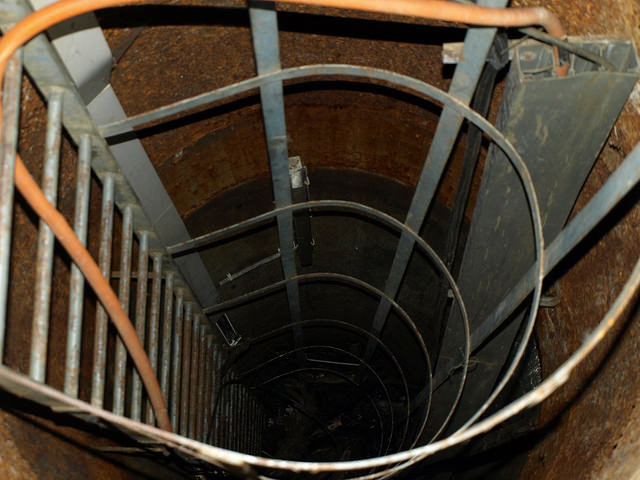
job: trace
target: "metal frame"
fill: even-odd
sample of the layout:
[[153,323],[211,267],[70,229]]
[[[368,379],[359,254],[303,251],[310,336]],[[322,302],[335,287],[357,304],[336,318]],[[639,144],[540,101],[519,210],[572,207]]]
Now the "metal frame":
[[[283,82],[276,80],[260,86],[260,94],[264,123],[265,134],[270,164],[275,206],[279,208],[292,204],[292,192],[289,173],[288,141],[285,118]],[[249,8],[249,15],[258,76],[281,71],[278,35],[277,13],[273,3],[252,3],[255,7]],[[276,218],[277,222],[280,257],[284,277],[289,278],[295,275],[297,270],[294,249],[295,240],[292,212],[284,212]],[[295,324],[301,320],[300,299],[297,282],[289,282],[286,287],[291,322]],[[293,333],[296,348],[302,346],[304,342],[301,330],[294,328]]]
[[[545,251],[540,216],[529,173],[512,146],[494,128],[467,107],[496,31],[492,29],[470,29],[463,51],[465,60],[459,65],[449,95],[412,78],[375,69],[340,65],[320,65],[281,70],[279,61],[277,15],[272,4],[255,3],[250,10],[258,77],[97,129],[59,58],[43,34],[24,47],[24,66],[49,102],[45,179],[50,178],[48,193],[55,192],[56,166],[60,143],[61,121],[79,147],[84,176],[88,160],[103,183],[103,210],[100,261],[104,276],[109,278],[114,204],[124,213],[120,276],[120,300],[128,304],[132,237],[135,229],[140,243],[136,313],[136,328],[144,339],[149,252],[154,259],[149,316],[149,354],[153,367],[161,371],[163,395],[169,398],[173,425],[192,438],[204,437],[202,416],[207,414],[205,396],[217,386],[211,377],[218,373],[221,355],[210,354],[210,331],[202,320],[203,312],[181,276],[175,272],[175,337],[169,342],[173,309],[175,263],[172,255],[235,233],[272,217],[277,219],[282,266],[285,280],[232,301],[205,309],[205,313],[217,311],[282,286],[287,290],[291,323],[253,341],[290,329],[294,332],[296,356],[312,346],[304,347],[303,328],[324,323],[356,330],[367,340],[363,363],[372,356],[379,345],[394,362],[404,383],[408,413],[412,410],[407,383],[397,359],[379,339],[391,308],[403,312],[394,300],[415,245],[421,248],[449,281],[461,311],[466,334],[462,380],[452,410],[458,402],[466,374],[470,350],[488,336],[523,298],[534,288],[533,305],[527,327],[530,334],[541,293],[543,276],[599,221],[640,178],[640,155],[635,150],[599,193]],[[388,82],[442,102],[445,106],[412,203],[404,224],[372,208],[350,202],[326,201],[292,204],[288,170],[287,139],[284,117],[283,82],[315,75],[349,76]],[[260,88],[276,206],[275,210],[205,236],[166,248],[154,229],[159,223],[150,221],[102,136],[113,135],[141,124],[255,88]],[[443,263],[418,235],[464,117],[488,134],[506,153],[524,184],[534,228],[537,262],[473,335],[469,334],[468,320],[459,290]],[[370,332],[336,320],[301,321],[298,282],[313,278],[296,274],[293,235],[293,212],[313,208],[345,209],[367,214],[395,228],[401,235],[384,292],[351,278],[351,284],[372,291],[381,299]],[[0,366],[0,383],[15,392],[25,391],[39,401],[66,412],[92,416],[160,440],[173,448],[213,460],[235,472],[254,476],[247,463],[270,468],[296,467],[305,471],[338,469],[335,463],[325,468],[293,462],[281,462],[204,449],[194,443],[118,417],[69,397],[77,394],[77,379],[72,370],[65,382],[66,397]],[[43,226],[38,258],[39,277],[30,376],[42,383],[46,376],[46,339],[50,290],[51,240]],[[2,170],[6,174],[15,152],[20,63],[13,61],[7,78],[4,116]],[[106,354],[106,316],[100,306],[97,313],[92,404],[102,408]],[[228,419],[238,418],[238,409],[250,404],[248,393],[238,387],[227,393],[233,400],[226,405],[226,441],[237,449],[247,449],[251,446],[231,437],[234,428],[247,428],[246,419],[234,426]],[[344,462],[340,470],[386,465],[439,450],[436,446],[372,461]],[[124,413],[124,374],[127,360],[118,342],[114,402],[115,414]],[[0,182],[2,235],[0,242],[0,261],[8,259],[6,204],[11,205],[11,181]],[[72,304],[77,306],[69,315],[69,345],[76,341],[82,318],[77,303],[83,292],[77,288],[77,275],[72,275]],[[0,6],[0,15],[16,20],[29,10],[22,3]],[[133,418],[140,418],[142,403],[139,379],[135,375],[131,409]],[[459,442],[485,428],[486,421],[465,431],[470,422],[453,436]],[[4,334],[6,296],[0,298],[0,342]],[[76,230],[81,238],[86,215],[80,207],[76,219]],[[165,283],[164,314],[160,305],[163,269],[171,272]],[[85,205],[89,187],[78,189],[77,205]],[[159,353],[159,321],[163,317],[162,349]],[[478,1],[495,7],[505,3],[499,0]],[[405,314],[404,318],[425,345],[411,319]],[[406,415],[401,447],[404,443],[410,415]],[[169,349],[174,347],[174,360],[169,373]],[[180,390],[176,381],[178,371],[184,373]],[[0,285],[6,281],[6,268],[0,272]],[[77,358],[69,355],[68,366],[77,365]],[[188,371],[195,372],[197,380],[190,384]],[[437,434],[441,433],[452,415],[448,415]],[[210,427],[220,426],[216,419],[211,418]],[[147,409],[147,420],[153,422],[152,412]],[[429,390],[432,385],[431,371],[428,367]],[[320,280],[328,274],[313,274]],[[224,395],[219,385],[216,396]]]

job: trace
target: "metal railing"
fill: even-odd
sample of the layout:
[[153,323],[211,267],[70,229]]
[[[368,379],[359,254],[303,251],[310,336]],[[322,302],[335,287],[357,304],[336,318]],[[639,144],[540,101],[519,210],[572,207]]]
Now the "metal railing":
[[[78,147],[74,226],[75,233],[84,245],[92,228],[99,228],[98,263],[105,278],[118,277],[118,296],[123,309],[134,317],[137,336],[145,347],[169,411],[173,434],[152,428],[155,418],[135,370],[129,384],[127,351],[119,338],[110,356],[107,312],[97,303],[91,369],[90,404],[78,401],[81,372],[80,359],[86,294],[81,270],[71,265],[68,305],[68,322],[63,394],[47,386],[47,361],[54,238],[45,221],[40,222],[34,293],[34,314],[29,356],[29,378],[0,366],[0,385],[59,411],[97,418],[136,437],[144,436],[166,449],[252,476],[254,467],[314,471],[374,468],[417,459],[448,445],[444,442],[425,447],[418,445],[429,419],[432,391],[457,368],[462,372],[447,415],[434,429],[433,442],[445,430],[462,393],[471,354],[533,290],[533,301],[523,342],[528,342],[539,303],[544,275],[586,235],[639,179],[640,154],[634,151],[598,194],[545,250],[539,209],[529,171],[516,150],[497,129],[468,107],[495,31],[471,30],[467,39],[471,48],[479,49],[458,67],[467,85],[460,91],[462,80],[455,76],[452,88],[458,99],[416,79],[391,72],[350,65],[311,65],[288,69],[280,69],[276,10],[269,8],[250,8],[250,17],[258,68],[257,77],[119,121],[99,126],[94,123],[69,75],[45,35],[39,35],[11,58],[4,82],[0,198],[0,360],[5,341],[7,293],[10,289],[11,221],[14,203],[12,179],[18,135],[22,64],[48,104],[43,189],[50,203],[55,204],[63,128]],[[292,203],[284,116],[283,81],[314,79],[319,76],[377,82],[437,101],[445,108],[410,209],[404,223],[367,205],[337,200]],[[155,122],[256,88],[260,88],[276,208],[272,211],[188,241],[164,246],[104,140],[149,122]],[[504,151],[523,184],[534,229],[536,261],[510,294],[477,330],[471,331],[460,289],[443,262],[418,233],[451,150],[442,146],[452,144],[464,119],[474,124]],[[379,410],[373,398],[369,398],[378,417],[379,431],[376,460],[319,466],[273,460],[214,449],[192,440],[259,455],[264,412],[252,391],[293,372],[318,370],[349,379],[343,372],[327,366],[319,367],[308,351],[336,353],[342,360],[336,364],[363,372],[387,407]],[[330,272],[299,275],[295,266],[293,213],[303,210],[347,211],[375,219],[378,224],[396,231],[400,239],[384,290],[378,289],[359,279]],[[242,233],[247,229],[274,219],[278,227],[283,280],[233,299],[204,306],[199,305],[174,260],[174,256]],[[209,316],[283,289],[287,292],[290,323],[251,341],[267,341],[285,331],[293,332],[294,348],[267,360],[261,368],[295,356],[300,368],[279,373],[254,384],[246,380],[259,368],[238,372],[217,343]],[[460,341],[462,356],[455,365],[440,365],[434,373],[421,331],[395,299],[410,256],[415,248],[426,255],[453,292],[465,336]],[[305,282],[340,282],[373,295],[380,303],[369,330],[332,319],[302,320],[299,289]],[[379,339],[391,311],[398,313],[415,337],[424,361],[424,384],[410,390],[403,367],[394,352]],[[330,345],[308,345],[305,330],[313,325],[349,330],[361,338],[364,353],[360,356]],[[389,386],[369,363],[376,350],[381,351],[403,385],[403,415],[395,413]],[[101,181],[101,221],[88,220],[91,172]],[[0,7],[5,31],[29,11],[20,2]],[[458,443],[485,425],[466,425],[452,436]],[[119,243],[119,272],[111,272],[114,243]],[[114,242],[114,218],[121,216],[120,240]],[[419,428],[409,427],[414,414]],[[520,360],[516,355],[509,368]],[[135,282],[135,302],[131,302]]]
[[[42,187],[49,201],[55,205],[60,163],[61,141],[63,128],[78,146],[75,197],[74,231],[84,245],[93,228],[99,229],[99,246],[98,263],[105,278],[110,279],[114,240],[114,219],[118,213],[121,218],[119,252],[115,252],[120,260],[118,291],[123,310],[132,314],[141,343],[146,345],[148,355],[160,381],[163,395],[170,409],[172,424],[178,425],[184,416],[188,422],[195,422],[205,390],[211,396],[214,382],[202,375],[191,381],[192,396],[182,395],[179,374],[193,365],[213,363],[216,353],[213,348],[214,331],[176,265],[160,241],[131,188],[125,180],[106,143],[88,112],[74,84],[47,38],[41,34],[15,54],[8,66],[3,95],[2,191],[0,216],[2,222],[0,272],[0,358],[4,346],[7,321],[7,294],[11,292],[11,274],[16,275],[16,265],[10,265],[13,208],[14,204],[12,174],[19,137],[18,125],[23,59],[25,70],[46,100],[48,113]],[[131,382],[127,386],[127,372],[132,367],[121,339],[116,340],[115,352],[109,353],[108,317],[102,306],[97,303],[91,371],[83,376],[91,378],[90,403],[99,409],[109,404],[115,413],[154,424],[154,414],[143,392],[139,374],[133,369]],[[39,228],[32,332],[29,350],[29,377],[42,384],[47,380],[49,339],[50,305],[59,293],[51,289],[55,239],[48,226],[41,220]],[[77,266],[72,263],[69,284],[67,340],[64,373],[64,394],[78,399],[81,373],[81,350],[84,325],[89,319],[83,310],[86,299],[85,280]],[[101,213],[99,222],[89,222],[91,172],[100,180]],[[4,20],[16,19],[29,13],[25,4],[5,4],[1,12]],[[187,349],[180,341],[184,317],[184,325],[201,324]],[[130,304],[132,280],[136,284],[135,307]],[[132,257],[135,248],[138,253],[137,266],[132,269]],[[197,352],[197,356],[180,355],[183,350]],[[106,388],[107,378],[113,378],[113,387]],[[196,431],[188,432],[195,439]],[[150,260],[154,268],[149,273]],[[4,22],[5,32],[10,25]],[[105,398],[108,391],[113,398]]]

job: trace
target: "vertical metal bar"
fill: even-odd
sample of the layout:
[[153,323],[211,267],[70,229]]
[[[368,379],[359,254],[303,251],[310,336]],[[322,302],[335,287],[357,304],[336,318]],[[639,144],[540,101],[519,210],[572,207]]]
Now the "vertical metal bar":
[[228,441],[229,437],[230,421],[230,399],[231,385],[225,386],[222,394],[221,413],[222,411],[221,419],[220,447],[224,448],[230,448]]
[[[227,436],[227,448],[234,450],[234,430],[233,426],[234,416],[234,404],[235,388],[235,384],[231,384],[228,388],[227,415],[227,424],[226,428]],[[230,381],[234,381],[235,377],[233,375],[229,377]]]
[[[162,254],[157,252],[152,253],[153,267],[153,272],[151,294],[151,300],[149,314],[148,337],[148,354],[151,365],[157,376],[158,370],[158,353],[159,331],[159,323],[161,296],[162,274]],[[146,418],[146,422],[150,424],[154,423],[154,418],[153,409],[150,402],[147,400]]]
[[254,446],[253,447],[253,451],[255,455],[261,455],[261,450],[259,442],[259,437],[261,433],[261,426],[259,423],[259,406],[257,401],[254,396],[253,400],[252,427],[253,436],[252,438]]
[[[227,399],[225,405],[225,448],[233,449],[233,415],[232,417],[233,409],[233,385],[230,385],[226,390]],[[229,377],[231,381],[234,378]]]
[[200,327],[198,370],[198,381],[197,402],[196,411],[197,409],[195,435],[195,439],[201,440],[204,420],[204,394],[206,386],[206,352],[207,348],[206,331],[206,326],[203,322]]
[[181,384],[180,425],[180,435],[187,436],[188,431],[188,417],[189,399],[191,355],[191,342],[193,315],[193,302],[186,302],[185,305],[182,361]]
[[[282,81],[276,81],[260,87],[260,92],[266,139],[268,150],[275,204],[276,209],[292,204],[292,196],[290,179],[286,128]],[[280,60],[277,17],[277,13],[273,4],[264,4],[259,8],[249,8],[253,44],[258,76],[280,70]],[[293,216],[291,211],[278,216],[277,221],[282,267],[285,279],[296,275],[294,243]],[[300,322],[301,316],[298,282],[288,282],[286,286],[291,322]],[[295,326],[293,330],[295,348],[299,348],[304,344],[301,326]],[[300,351],[297,356],[303,361],[304,354]]]
[[[410,230],[419,231],[423,223],[462,125],[463,117],[448,106],[443,109],[405,221]],[[463,48],[463,59],[457,66],[448,92],[466,104],[470,103],[497,30],[493,28],[472,28],[468,30]],[[408,233],[402,232],[385,285],[384,293],[393,299],[397,294],[413,251],[414,241]],[[392,305],[384,297],[380,302],[374,316],[372,332],[375,336],[379,336],[386,323]],[[508,0],[478,0],[479,5],[499,7],[507,6]],[[368,361],[374,353],[377,343],[371,338],[367,344],[363,360]]]
[[[220,446],[220,440],[221,420],[220,422],[222,407],[222,398],[218,399],[222,383],[220,373],[220,365],[222,356],[220,351],[214,344],[214,361],[213,384],[212,402],[217,402],[217,408],[213,412],[212,418],[213,426],[213,435],[211,441],[213,445]],[[212,408],[216,407],[215,403],[213,403]]]
[[[231,389],[232,396],[231,403],[231,425],[230,436],[232,444],[231,448],[235,451],[238,451],[238,403],[239,405],[238,396],[238,385],[234,383]],[[235,383],[236,379],[234,374],[233,379]]]
[[[239,437],[240,433],[239,428],[239,408],[240,404],[239,395],[239,386],[237,383],[233,385],[232,408],[232,426],[231,430],[233,449],[237,452],[239,449]],[[234,373],[233,380],[238,381],[236,376]]]
[[[98,304],[97,308],[94,338],[94,346],[91,399],[91,404],[101,408],[103,404],[105,383],[105,371],[106,367],[108,322],[107,314],[102,305]],[[112,173],[104,176],[103,187],[99,257],[99,265],[104,278],[110,278],[114,202],[114,177]]]
[[170,373],[171,351],[171,343],[173,316],[174,277],[174,272],[168,272],[166,276],[165,285],[164,307],[163,314],[162,343],[161,354],[160,383],[162,392],[165,399],[168,403],[170,390],[169,385]]
[[180,396],[180,375],[182,351],[183,329],[183,305],[184,291],[181,287],[176,290],[175,313],[175,318],[173,340],[173,350],[171,370],[171,386],[170,415],[173,429],[176,433],[179,428],[179,416],[180,412],[179,408]]
[[206,436],[207,436],[210,424],[210,412],[212,376],[213,365],[212,350],[212,336],[208,335],[206,338],[206,344],[204,360],[204,379],[203,402],[203,407],[202,430],[199,440],[206,443]]
[[240,441],[239,450],[245,453],[247,452],[247,441],[249,433],[247,426],[247,404],[246,389],[244,386],[240,386],[240,403],[239,407],[240,421],[240,430],[239,437]]
[[6,67],[3,95],[2,126],[2,148],[0,170],[0,364],[3,360],[4,344],[6,325],[6,313],[8,292],[13,205],[14,183],[14,173],[19,127],[21,82],[22,74],[22,50],[18,50],[9,60]]
[[188,437],[195,440],[195,431],[197,412],[197,397],[199,377],[199,362],[200,330],[201,318],[200,314],[195,314],[193,323],[191,345],[191,369],[189,405],[188,418],[189,416],[188,429]]
[[[51,290],[55,238],[49,227],[44,221],[40,219],[37,255],[37,266],[35,290],[33,324],[31,338],[30,369],[30,377],[37,381],[44,382],[46,374],[47,348],[49,325]],[[56,206],[62,125],[62,105],[64,93],[62,89],[53,89],[48,104],[48,118],[45,145],[45,157],[42,182],[42,188],[47,200]]]
[[[83,313],[84,289],[85,278],[74,262],[71,267],[67,340],[66,351],[65,379],[64,390],[65,394],[74,397],[78,396]],[[86,245],[90,192],[91,170],[91,138],[87,135],[83,135],[79,144],[74,220],[74,231],[82,245]]]
[[259,436],[258,427],[258,406],[255,397],[251,397],[251,418],[252,422],[251,425],[252,439],[251,437],[252,445],[252,454],[259,455],[260,453],[258,445],[258,434]]
[[[139,245],[138,260],[135,325],[137,335],[141,344],[144,346],[145,342],[146,326],[146,314],[148,279],[149,245],[149,233],[144,231],[138,235]],[[140,421],[142,417],[142,386],[141,379],[137,371],[134,368],[132,383],[131,406],[131,416],[133,420]]]
[[[129,313],[131,274],[131,266],[133,231],[133,213],[131,205],[124,207],[121,240],[120,274],[119,283],[119,300],[125,312]],[[125,403],[125,395],[127,352],[123,342],[118,335],[116,342],[115,367],[113,399],[113,412],[119,415],[124,415]]]
[[251,430],[252,434],[251,438],[252,448],[251,454],[255,455],[259,455],[260,453],[258,446],[258,434],[259,436],[258,427],[258,408],[256,399],[252,396],[251,409]]

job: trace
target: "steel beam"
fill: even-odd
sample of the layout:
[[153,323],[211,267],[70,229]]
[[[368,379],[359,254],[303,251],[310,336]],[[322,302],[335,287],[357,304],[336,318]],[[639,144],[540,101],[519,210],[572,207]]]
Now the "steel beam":
[[170,375],[172,338],[173,314],[174,280],[174,276],[173,272],[168,272],[166,276],[165,285],[164,301],[162,325],[162,338],[160,374],[159,379],[163,396],[168,405],[170,392],[169,383]]
[[[94,13],[91,12],[59,23],[47,30],[47,34],[52,40],[52,44],[66,66],[78,89],[84,101],[88,103],[108,84],[113,64],[111,52]],[[57,0],[28,0],[32,7],[37,10],[55,2]]]
[[[158,242],[151,242],[151,248],[161,248],[181,239],[185,240],[191,238],[179,213],[139,140],[135,139],[109,146],[111,153],[139,201],[152,226],[153,231],[157,234]],[[215,303],[219,297],[216,287],[198,253],[194,252],[173,260],[199,304]],[[100,123],[127,118],[110,84],[89,104],[87,108],[95,122]]]
[[[266,140],[270,164],[273,189],[276,208],[292,204],[292,195],[290,182],[286,124],[284,108],[283,85],[281,81],[275,81],[260,87],[260,93]],[[255,2],[249,11],[253,43],[258,75],[270,73],[281,69],[280,60],[277,17],[274,4],[270,2]],[[293,216],[290,211],[277,216],[277,224],[282,268],[285,279],[294,276],[297,270],[295,258]],[[300,296],[297,282],[289,282],[286,288],[289,307],[290,321],[296,324],[301,318]],[[300,347],[303,343],[302,330],[296,327],[293,331],[295,346]]]
[[[420,231],[459,133],[464,117],[450,107],[445,106],[443,110],[418,182],[405,222],[408,227],[416,232]],[[451,95],[468,105],[472,98],[497,31],[495,28],[472,28],[467,32],[463,48],[463,59],[457,66],[449,90]],[[414,240],[404,232],[400,238],[385,285],[384,292],[392,298],[396,297],[413,252]],[[372,323],[372,331],[376,337],[380,335],[386,323],[391,307],[390,303],[382,299],[379,304]],[[505,7],[509,0],[478,0],[479,5],[493,7]],[[368,341],[363,359],[369,360],[375,351],[376,343]]]

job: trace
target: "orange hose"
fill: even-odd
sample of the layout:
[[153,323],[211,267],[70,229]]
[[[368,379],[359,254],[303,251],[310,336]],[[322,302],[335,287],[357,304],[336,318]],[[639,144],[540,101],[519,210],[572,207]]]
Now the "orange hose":
[[[522,27],[536,25],[544,27],[550,35],[563,40],[565,35],[561,22],[553,13],[542,7],[522,8],[493,8],[470,5],[441,0],[276,0],[280,3],[304,4],[325,7],[330,7],[415,17],[481,26],[506,27]],[[561,64],[557,46],[553,46],[557,77],[565,77],[568,72],[568,65]]]
[[[86,248],[82,245],[65,219],[47,199],[26,168],[21,158],[17,155],[15,170],[15,183],[17,188],[34,210],[48,225],[91,285],[117,329],[132,358],[146,389],[160,428],[171,432],[171,426],[166,406],[155,373],[130,321],[120,304],[119,300]],[[545,27],[549,33],[561,39],[565,36],[560,23],[554,15],[543,8],[500,9],[471,6],[436,0],[284,0],[283,3],[293,3],[352,9],[412,16],[477,25],[496,26],[517,26],[540,25]],[[62,0],[31,14],[23,19],[4,35],[0,41],[0,86],[3,82],[7,61],[16,50],[33,37],[49,28],[69,18],[98,9],[140,3],[145,0]],[[558,67],[558,76],[566,75],[566,66]]]

